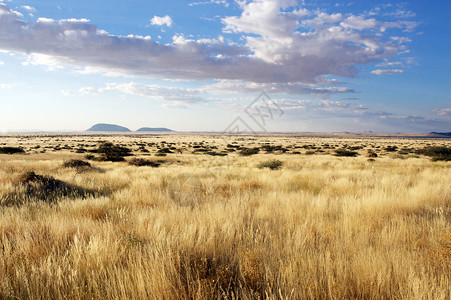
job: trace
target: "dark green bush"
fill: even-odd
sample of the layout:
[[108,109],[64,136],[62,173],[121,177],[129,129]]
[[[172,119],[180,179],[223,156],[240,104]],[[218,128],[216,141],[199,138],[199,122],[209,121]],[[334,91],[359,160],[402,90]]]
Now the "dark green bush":
[[279,160],[270,160],[262,162],[257,166],[257,167],[261,169],[264,168],[268,168],[272,170],[275,170],[281,168],[283,164],[283,162]]
[[76,149],[75,153],[86,153],[88,150],[84,148],[80,148]]
[[23,174],[19,179],[17,185],[17,189],[6,197],[2,202],[1,205],[8,206],[22,205],[27,203],[39,201],[50,203],[57,203],[62,198],[68,197],[69,198],[76,198],[80,197],[84,198],[88,196],[94,196],[95,194],[93,191],[87,190],[80,187],[70,185],[62,181],[49,176],[38,175],[34,171],[30,171]]
[[137,166],[146,166],[155,167],[159,167],[163,161],[150,161],[150,160],[134,158],[128,162],[130,165]]
[[0,147],[0,154],[22,154],[26,152],[21,148],[17,147],[16,147]]
[[118,161],[125,161],[124,157],[127,156],[132,156],[131,149],[124,147],[115,145],[111,143],[104,143],[99,146],[99,147],[96,152],[100,154],[101,154],[101,156],[100,160],[117,162]]
[[396,152],[398,148],[397,146],[389,146],[384,149],[384,150],[388,152]]
[[76,168],[91,167],[91,164],[88,162],[83,161],[81,160],[74,159],[64,162],[63,166],[67,168]]
[[451,161],[451,148],[450,148],[443,146],[431,146],[421,149],[417,150],[416,153],[431,157],[433,161]]
[[205,153],[212,156],[227,156],[227,153],[221,153],[213,151],[210,151],[208,152]]
[[353,157],[357,156],[358,154],[358,153],[354,151],[350,151],[345,149],[337,149],[336,151],[335,149],[336,156]]
[[170,153],[174,153],[168,148],[163,148],[161,149],[160,149],[156,152],[159,153],[163,153],[167,154]]
[[259,148],[242,148],[239,153],[240,155],[244,156],[248,156],[253,155],[259,153]]

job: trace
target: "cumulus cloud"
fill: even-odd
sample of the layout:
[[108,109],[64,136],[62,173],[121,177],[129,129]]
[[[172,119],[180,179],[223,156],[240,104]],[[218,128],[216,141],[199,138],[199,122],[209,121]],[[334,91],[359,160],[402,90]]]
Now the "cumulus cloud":
[[169,16],[167,15],[162,17],[158,16],[154,16],[151,20],[151,24],[154,25],[161,26],[166,25],[164,26],[171,27],[173,23],[173,22],[172,18]]
[[371,71],[372,74],[379,75],[387,75],[400,74],[404,72],[404,70],[400,69],[379,69]]
[[[215,38],[198,40],[178,35],[174,36],[172,43],[162,44],[147,37],[110,35],[85,19],[69,19],[55,20],[41,17],[36,22],[24,20],[22,15],[0,1],[0,49],[28,54],[32,57],[26,63],[49,65],[55,68],[62,66],[74,66],[83,68],[88,72],[100,72],[172,79],[207,79],[240,81],[251,84],[267,84],[276,91],[319,92],[353,92],[342,87],[324,86],[323,77],[328,76],[353,77],[359,72],[357,66],[380,62],[398,55],[407,48],[389,36],[402,37],[403,31],[413,29],[417,23],[401,21],[386,22],[360,15],[330,14],[299,7],[299,2],[294,0],[256,0],[252,1],[238,1],[242,13],[238,16],[222,17],[224,34],[238,35],[241,39]],[[172,26],[172,19],[168,16],[161,17],[155,16],[152,20],[153,25]],[[376,74],[393,74],[386,70],[375,70]],[[395,71],[391,71],[399,74],[402,70]],[[389,34],[389,29],[396,32]]]

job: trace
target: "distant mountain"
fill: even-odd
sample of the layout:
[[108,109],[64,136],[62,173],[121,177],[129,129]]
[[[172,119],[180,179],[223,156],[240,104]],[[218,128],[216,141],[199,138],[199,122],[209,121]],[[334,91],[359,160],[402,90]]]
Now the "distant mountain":
[[98,124],[97,124],[88,129],[87,131],[93,131],[112,132],[130,132],[131,130],[125,127],[113,124],[106,124],[100,123]]
[[139,129],[138,128],[137,132],[172,132],[173,130],[166,128],[154,128],[144,127]]
[[430,132],[428,135],[428,136],[441,137],[451,137],[451,132]]

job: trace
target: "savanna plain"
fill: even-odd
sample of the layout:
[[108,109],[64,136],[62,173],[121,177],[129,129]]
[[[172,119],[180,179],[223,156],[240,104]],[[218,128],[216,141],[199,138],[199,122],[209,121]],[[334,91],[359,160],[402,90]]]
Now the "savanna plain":
[[327,138],[280,136],[234,136],[169,134],[165,135],[5,135],[0,138],[0,196],[0,299],[426,299],[450,299],[451,249],[451,143],[450,139],[380,138]]

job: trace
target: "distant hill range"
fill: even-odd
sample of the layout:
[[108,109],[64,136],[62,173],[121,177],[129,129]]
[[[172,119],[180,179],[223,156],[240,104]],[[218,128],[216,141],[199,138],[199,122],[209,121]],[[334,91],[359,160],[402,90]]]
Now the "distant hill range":
[[427,135],[429,136],[434,137],[446,137],[451,138],[451,132],[431,132]]
[[98,124],[97,124],[88,129],[87,131],[93,131],[112,132],[131,132],[131,130],[125,127],[113,124],[108,124],[100,123]]
[[[86,131],[91,132],[131,132],[131,130],[125,127],[113,124],[108,124],[100,123],[93,126]],[[173,130],[166,128],[156,128],[144,127],[139,129],[138,128],[137,132],[172,132]]]
[[172,132],[173,130],[166,128],[156,128],[144,127],[139,129],[138,128],[137,132]]

